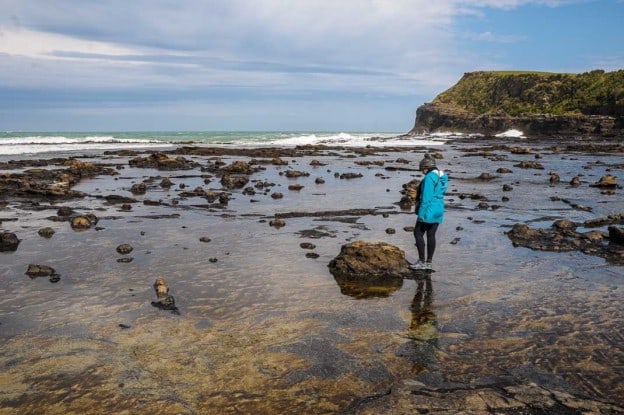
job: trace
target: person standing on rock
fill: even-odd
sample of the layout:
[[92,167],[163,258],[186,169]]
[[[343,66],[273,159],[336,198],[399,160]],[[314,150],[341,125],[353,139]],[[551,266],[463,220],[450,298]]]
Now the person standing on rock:
[[410,265],[410,269],[432,271],[432,261],[436,246],[436,232],[440,223],[442,223],[444,214],[444,195],[448,187],[448,175],[437,168],[435,160],[430,154],[426,153],[423,159],[420,161],[419,168],[425,175],[419,186],[417,205],[416,210],[417,218],[414,233],[419,259],[416,263]]

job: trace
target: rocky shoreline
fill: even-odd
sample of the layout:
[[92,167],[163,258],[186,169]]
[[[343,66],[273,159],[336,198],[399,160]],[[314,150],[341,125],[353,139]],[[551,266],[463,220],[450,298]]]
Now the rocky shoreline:
[[[624,382],[616,361],[624,353],[621,346],[610,336],[605,350],[584,349],[596,363],[593,369],[557,369],[560,362],[545,363],[551,347],[542,345],[538,328],[534,339],[515,351],[522,365],[533,364],[536,369],[529,377],[515,372],[505,377],[491,367],[516,366],[513,361],[484,353],[483,362],[471,361],[461,348],[491,348],[466,338],[477,322],[462,322],[472,329],[458,327],[464,305],[478,297],[477,308],[489,302],[511,308],[501,298],[514,298],[506,278],[523,280],[525,271],[511,271],[508,264],[498,264],[499,255],[522,270],[526,262],[545,261],[540,267],[546,281],[561,273],[552,262],[558,254],[570,270],[580,262],[620,275],[624,263],[621,159],[624,144],[600,141],[577,143],[553,140],[500,141],[488,138],[450,141],[441,148],[350,148],[315,146],[252,149],[184,146],[168,151],[118,151],[72,157],[0,162],[0,274],[15,297],[5,304],[0,324],[14,348],[5,347],[0,364],[10,369],[5,380],[32,387],[35,376],[25,368],[31,361],[20,349],[19,338],[29,338],[21,319],[36,319],[29,311],[40,297],[14,276],[27,274],[35,285],[42,275],[54,284],[36,289],[53,291],[66,306],[72,302],[72,290],[88,283],[87,275],[76,276],[76,269],[94,269],[99,278],[120,273],[132,282],[130,294],[143,293],[140,302],[114,304],[122,310],[132,304],[136,321],[121,321],[97,336],[118,344],[130,331],[144,339],[139,316],[152,312],[173,311],[149,318],[172,330],[176,318],[193,320],[194,329],[171,341],[184,349],[188,336],[220,336],[209,327],[218,324],[221,303],[205,300],[216,293],[198,294],[206,276],[190,284],[176,274],[187,265],[200,274],[213,265],[223,279],[225,274],[256,275],[270,269],[284,291],[293,262],[315,278],[315,285],[329,289],[328,280],[341,288],[332,307],[342,309],[340,298],[370,299],[357,306],[383,307],[405,298],[405,286],[417,285],[416,300],[426,279],[410,273],[401,254],[393,259],[399,271],[390,276],[379,273],[364,283],[345,275],[344,269],[354,269],[354,262],[335,261],[340,250],[363,239],[384,240],[413,256],[411,231],[414,188],[418,181],[417,164],[424,152],[435,153],[441,167],[450,172],[452,186],[447,196],[448,217],[438,254],[440,270],[432,276],[436,289],[439,306],[437,333],[419,337],[431,321],[430,306],[412,308],[412,323],[407,335],[377,325],[366,335],[357,327],[347,329],[329,347],[338,357],[336,362],[322,360],[323,352],[311,346],[305,330],[256,341],[264,348],[251,350],[259,360],[250,367],[259,383],[243,388],[249,407],[268,414],[286,407],[322,413],[401,413],[418,409],[434,413],[454,413],[459,410],[475,413],[622,413]],[[78,387],[75,407],[96,413],[90,393],[105,392],[109,407],[124,410],[124,399],[144,389],[146,380],[132,381],[104,363],[89,362],[90,367],[110,374]],[[50,390],[17,388],[0,395],[0,412],[24,409],[33,413],[45,409],[49,393],[62,393],[70,387],[39,366]],[[212,404],[227,411],[236,406],[236,397],[187,395],[173,386],[168,393],[181,394],[182,407],[171,401],[164,406],[187,414]],[[302,324],[324,310],[304,289],[290,306],[293,314],[307,316],[291,324]],[[250,236],[266,249],[285,238],[284,252],[298,252],[308,263],[292,257],[262,257],[263,247],[241,238],[241,229],[261,230]],[[213,383],[235,374],[233,367],[216,373],[193,360],[188,375],[210,372]],[[622,297],[622,279],[606,281],[611,296],[603,306],[610,310]],[[275,401],[267,389],[301,392],[299,386],[316,390],[283,403],[284,395]],[[462,263],[461,258],[471,258],[477,251],[492,270],[483,275],[480,261]],[[213,321],[203,330],[193,310],[202,310]],[[117,289],[101,281],[104,305]],[[537,315],[520,322],[506,320],[517,334]],[[276,350],[298,357],[282,368]],[[134,385],[132,391],[107,386],[110,379]],[[603,337],[619,321],[617,312],[598,334]],[[379,361],[377,369],[365,365],[370,347]],[[514,334],[502,347],[517,343],[531,336]],[[472,284],[453,288],[458,275],[471,279]],[[376,259],[379,270],[393,269],[389,259]],[[221,287],[224,298],[237,297],[236,289]],[[329,260],[344,268],[330,277]],[[138,374],[152,364],[132,362]],[[151,250],[164,258],[154,269]],[[96,327],[101,311],[88,311]],[[489,289],[505,293],[487,301]],[[278,313],[266,304],[268,322]],[[147,414],[152,407],[146,403],[134,407]],[[223,362],[249,358],[235,353]],[[592,343],[590,339],[580,339],[579,350]],[[300,308],[303,300],[311,302],[312,311]],[[563,361],[587,358],[570,353]],[[224,318],[223,334],[234,323]],[[58,414],[70,408],[59,400]],[[557,308],[567,301],[554,294]],[[322,400],[306,403],[310,393]],[[214,344],[226,344],[225,338],[215,337]],[[38,317],[44,327],[52,317]],[[38,316],[50,312],[42,304]],[[401,314],[391,309],[392,322]],[[74,362],[79,372],[87,363]],[[320,331],[313,339],[331,335]],[[490,333],[492,343],[502,335]],[[584,375],[582,381],[574,376],[580,370]],[[484,254],[482,244],[493,252]],[[282,337],[294,336],[290,344]]]

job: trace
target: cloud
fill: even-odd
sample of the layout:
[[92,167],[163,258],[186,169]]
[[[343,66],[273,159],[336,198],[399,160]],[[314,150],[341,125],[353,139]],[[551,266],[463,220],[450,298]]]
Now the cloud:
[[527,39],[527,36],[517,35],[496,35],[491,32],[487,31],[486,32],[476,33],[467,33],[465,36],[471,40],[488,42],[501,43],[514,43],[522,41]]
[[510,10],[530,5],[557,7],[572,3],[568,1],[524,0],[228,0],[113,0],[94,2],[79,0],[3,0],[3,15],[0,19],[0,89],[15,91],[22,88],[21,100],[25,102],[39,91],[39,100],[66,106],[90,98],[97,103],[126,101],[141,104],[156,101],[164,104],[175,100],[214,102],[224,97],[235,99],[268,97],[278,99],[337,99],[342,95],[351,102],[389,97],[432,97],[454,83],[464,71],[476,67],[500,67],[496,53],[480,53],[479,47],[467,48],[465,42],[478,42],[478,47],[524,41],[523,35],[473,29],[464,31],[458,22],[467,17],[478,16],[491,9]]

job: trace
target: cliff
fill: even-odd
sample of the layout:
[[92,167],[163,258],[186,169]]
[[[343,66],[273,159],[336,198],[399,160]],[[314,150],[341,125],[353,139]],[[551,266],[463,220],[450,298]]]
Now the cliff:
[[466,73],[457,84],[439,95],[430,103],[426,103],[417,109],[415,125],[409,134],[432,132],[467,132],[491,135],[511,129],[521,130],[528,136],[561,135],[570,136],[624,136],[624,70],[609,72],[597,70],[580,74],[566,74],[535,72],[476,72]]

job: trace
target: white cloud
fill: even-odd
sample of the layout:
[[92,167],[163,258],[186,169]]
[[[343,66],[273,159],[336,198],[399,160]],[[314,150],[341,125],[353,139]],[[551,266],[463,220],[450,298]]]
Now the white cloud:
[[105,57],[108,55],[119,56],[137,53],[133,49],[111,43],[81,39],[74,37],[20,28],[10,27],[0,27],[0,53],[9,55],[40,59],[67,59],[55,55],[59,53],[64,54],[76,53],[79,54],[88,54],[93,56],[102,55]]

